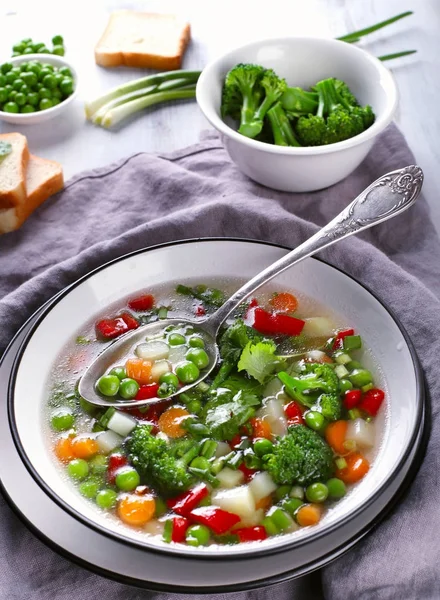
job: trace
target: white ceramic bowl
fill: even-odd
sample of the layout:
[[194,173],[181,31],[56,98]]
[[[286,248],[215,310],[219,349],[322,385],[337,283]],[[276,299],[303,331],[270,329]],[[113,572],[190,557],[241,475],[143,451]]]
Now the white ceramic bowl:
[[[106,561],[125,565],[131,576],[165,586],[200,587],[245,586],[262,579],[281,578],[294,569],[297,574],[310,569],[361,532],[378,514],[390,499],[389,492],[403,475],[402,469],[414,447],[421,421],[423,408],[422,383],[416,357],[403,330],[379,300],[353,279],[326,263],[310,258],[282,274],[274,281],[277,286],[295,289],[321,301],[333,311],[340,314],[359,331],[371,353],[365,356],[365,363],[374,370],[387,391],[387,406],[382,415],[383,439],[370,472],[349,494],[327,513],[319,525],[257,544],[199,549],[184,546],[173,548],[163,542],[121,525],[118,521],[101,513],[72,486],[67,484],[55,462],[44,435],[46,421],[43,408],[47,400],[48,377],[61,350],[90,317],[140,289],[187,281],[210,282],[227,280],[231,276],[248,279],[286,253],[284,248],[255,242],[231,240],[203,240],[166,245],[122,257],[88,275],[60,294],[35,322],[17,356],[9,388],[9,416],[13,437],[23,463],[41,490],[77,522],[100,538],[107,537],[109,554]],[[118,555],[110,549],[118,547]],[[128,557],[137,556],[131,563]]]
[[[239,169],[256,182],[281,191],[298,192],[318,190],[334,184],[349,175],[363,160],[371,148],[376,138],[392,120],[397,106],[397,88],[390,71],[375,57],[351,44],[331,39],[298,37],[269,39],[251,43],[231,51],[213,61],[205,67],[197,83],[196,94],[198,104],[207,119],[220,133],[222,141],[229,155]],[[272,69],[290,85],[308,88],[321,79],[335,77],[344,80],[362,105],[371,104],[377,119],[370,128],[353,138],[331,145],[301,148],[276,146],[245,137],[224,122],[220,114],[222,88],[226,73],[238,63],[255,63]]]
[[28,54],[7,59],[8,61],[15,66],[29,61],[36,60],[41,62],[50,64],[58,68],[65,66],[71,70],[74,82],[74,92],[67,98],[54,107],[45,110],[28,113],[11,113],[0,111],[0,120],[10,123],[20,125],[26,125],[40,123],[44,122],[63,113],[77,95],[78,85],[78,76],[72,64],[63,57],[57,55],[47,54]]

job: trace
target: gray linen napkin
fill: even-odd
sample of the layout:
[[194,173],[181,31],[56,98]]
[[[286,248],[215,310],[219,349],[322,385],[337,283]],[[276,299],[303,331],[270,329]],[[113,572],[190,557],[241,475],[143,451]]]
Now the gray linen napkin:
[[[215,135],[190,148],[162,156],[141,153],[101,169],[83,173],[68,182],[64,191],[44,204],[19,231],[0,237],[0,350],[4,349],[11,337],[29,315],[56,292],[93,268],[129,251],[167,241],[208,236],[230,236],[265,240],[294,247],[326,223],[366,186],[383,173],[415,162],[402,136],[393,125],[383,135],[362,165],[349,178],[327,190],[306,194],[278,193],[251,182],[232,165]],[[412,599],[437,600],[440,596],[440,511],[438,497],[440,442],[437,401],[440,390],[437,365],[440,352],[440,245],[423,199],[410,211],[357,237],[345,241],[322,253],[322,257],[358,278],[380,296],[399,316],[417,348],[433,398],[433,429],[424,463],[404,500],[374,532],[344,556],[320,571],[295,581],[252,592],[232,595],[238,600],[292,600],[302,598]],[[138,600],[155,597],[164,600],[168,595],[145,592],[107,580],[68,563],[35,539],[11,513],[3,499],[0,504],[0,597],[9,600],[58,600],[96,598]]]

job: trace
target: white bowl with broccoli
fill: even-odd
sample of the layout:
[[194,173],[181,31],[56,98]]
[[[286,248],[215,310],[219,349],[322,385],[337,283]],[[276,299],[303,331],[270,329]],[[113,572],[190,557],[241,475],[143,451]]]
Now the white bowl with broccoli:
[[304,192],[326,188],[348,176],[362,161],[371,149],[377,137],[391,122],[396,111],[398,96],[396,84],[390,72],[379,60],[365,51],[345,42],[329,39],[306,37],[290,37],[258,41],[236,49],[216,59],[206,66],[198,81],[196,93],[198,104],[207,119],[219,132],[226,150],[239,169],[256,182],[281,191]]

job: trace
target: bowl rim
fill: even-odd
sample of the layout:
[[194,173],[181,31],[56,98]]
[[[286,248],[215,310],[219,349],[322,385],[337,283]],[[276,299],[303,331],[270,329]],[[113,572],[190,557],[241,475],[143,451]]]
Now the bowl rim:
[[[298,156],[324,154],[341,151],[356,146],[374,138],[386,128],[392,121],[397,108],[398,100],[398,89],[393,75],[383,64],[380,60],[365,50],[343,41],[317,36],[284,36],[266,38],[262,40],[252,42],[235,48],[210,61],[203,69],[196,85],[196,98],[199,108],[210,123],[224,135],[253,149],[274,154]],[[216,109],[208,102],[205,92],[205,88],[213,70],[229,58],[242,51],[277,43],[288,43],[293,41],[310,41],[343,48],[347,53],[351,53],[360,59],[369,61],[380,75],[386,86],[385,94],[387,99],[387,104],[383,113],[368,129],[353,137],[343,141],[326,145],[302,147],[288,147],[278,146],[246,137],[227,125],[217,113]]]
[[[49,64],[51,59],[59,63],[59,66],[67,66],[72,72],[75,85],[73,93],[57,105],[42,111],[36,111],[29,113],[11,113],[0,110],[0,119],[7,121],[10,119],[14,119],[17,124],[20,121],[31,121],[37,115],[44,115],[44,120],[50,116],[54,116],[67,106],[77,95],[78,91],[78,75],[76,70],[70,62],[60,55],[34,53],[12,57],[7,62],[14,64],[19,64],[33,60],[37,60],[41,62],[47,61]],[[37,120],[33,122],[37,125]]]
[[[21,359],[34,333],[40,324],[56,305],[74,289],[95,274],[118,262],[134,256],[168,247],[191,243],[216,242],[237,242],[264,245],[285,250],[292,250],[288,247],[280,244],[253,239],[226,237],[205,237],[166,242],[130,252],[109,261],[90,271],[56,294],[52,302],[45,302],[41,312],[28,331],[14,359],[8,386],[7,405],[9,426],[15,447],[24,465],[35,482],[59,507],[84,525],[111,539],[115,539],[126,545],[139,548],[146,552],[159,553],[187,560],[226,560],[251,558],[257,555],[272,555],[289,550],[293,546],[298,548],[312,541],[316,541],[330,534],[340,526],[338,522],[301,539],[279,544],[269,548],[256,548],[238,553],[227,552],[209,553],[194,549],[190,552],[184,552],[178,548],[165,548],[151,545],[105,528],[87,517],[69,505],[53,491],[33,465],[22,444],[16,423],[14,407],[14,390]],[[369,508],[401,470],[409,456],[416,440],[421,426],[424,408],[424,383],[423,372],[414,346],[407,332],[393,311],[373,292],[356,278],[321,258],[310,256],[314,259],[341,273],[356,283],[381,304],[398,328],[408,347],[414,368],[417,410],[410,439],[398,463],[375,493],[364,502],[359,510],[345,518],[344,525]]]

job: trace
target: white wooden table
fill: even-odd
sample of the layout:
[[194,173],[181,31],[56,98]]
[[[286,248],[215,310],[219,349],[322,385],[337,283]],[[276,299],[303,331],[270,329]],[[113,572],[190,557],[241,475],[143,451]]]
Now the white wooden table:
[[[436,0],[413,0],[405,5],[399,0],[288,0],[270,0],[267,11],[262,8],[263,4],[249,0],[225,0],[215,3],[204,0],[156,0],[137,1],[111,0],[77,0],[70,2],[55,0],[0,0],[0,62],[9,58],[12,44],[26,37],[49,43],[54,34],[64,35],[67,57],[75,65],[80,77],[79,94],[68,113],[46,123],[19,128],[27,136],[31,152],[63,163],[66,179],[84,169],[100,166],[137,151],[160,152],[170,151],[196,142],[202,130],[209,127],[194,101],[165,106],[150,111],[116,132],[102,130],[84,120],[83,101],[122,82],[146,73],[135,69],[102,69],[94,64],[93,48],[103,29],[110,11],[119,8],[130,8],[180,14],[191,22],[193,38],[185,56],[183,68],[200,69],[211,59],[231,48],[259,38],[293,34],[316,35],[335,37],[411,9],[415,14],[390,27],[367,38],[361,45],[377,56],[405,49],[418,49],[416,55],[388,63],[396,78],[400,93],[400,102],[397,121],[425,174],[425,191],[436,227],[440,232],[440,204],[438,200],[440,185],[440,159],[438,98],[440,94],[440,14]],[[1,123],[0,132],[17,131],[17,126]]]

